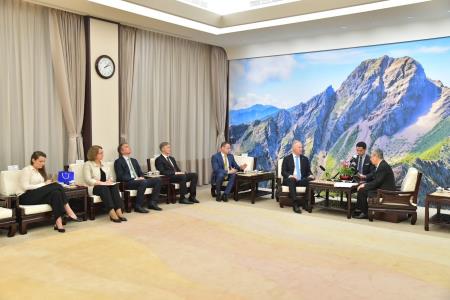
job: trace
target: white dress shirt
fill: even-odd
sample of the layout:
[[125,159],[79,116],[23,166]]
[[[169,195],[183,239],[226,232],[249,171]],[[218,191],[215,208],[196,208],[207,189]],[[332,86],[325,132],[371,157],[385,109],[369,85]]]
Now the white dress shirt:
[[20,195],[24,193],[28,190],[33,190],[41,187],[45,185],[45,181],[44,177],[40,174],[38,170],[36,169],[31,165],[28,166],[23,168],[20,175],[20,180],[18,189],[17,194]]

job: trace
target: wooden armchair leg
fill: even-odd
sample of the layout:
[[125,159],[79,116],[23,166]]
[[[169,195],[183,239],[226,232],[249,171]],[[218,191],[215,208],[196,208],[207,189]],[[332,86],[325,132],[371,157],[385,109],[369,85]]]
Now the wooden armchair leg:
[[27,234],[27,223],[25,223],[22,221],[19,225],[19,233],[22,234],[22,235]]
[[6,236],[11,237],[12,237],[16,234],[16,230],[17,226],[16,224],[12,224],[12,226],[11,224],[8,231],[8,235]]
[[88,211],[89,209],[89,219],[91,220],[95,220],[95,211],[93,203],[89,208]]
[[368,212],[368,218],[370,222],[374,222],[373,221],[374,212],[370,210]]
[[417,220],[417,212],[415,212],[412,214],[411,221],[411,225],[415,225]]

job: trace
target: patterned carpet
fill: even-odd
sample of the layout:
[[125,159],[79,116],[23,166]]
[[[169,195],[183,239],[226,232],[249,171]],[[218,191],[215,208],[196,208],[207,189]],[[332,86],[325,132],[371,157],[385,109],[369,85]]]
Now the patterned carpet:
[[[67,224],[68,233],[58,234],[46,228],[30,229],[28,235],[7,239],[4,235],[0,236],[0,299],[192,299],[450,299],[450,238],[384,228],[362,223],[349,222],[344,218],[325,218],[315,213],[295,215],[288,209],[270,209],[233,202],[225,203],[203,200],[201,204],[190,206],[172,205],[161,213],[153,212],[148,215],[129,214],[129,223],[114,224],[105,220],[106,216],[100,216],[98,220],[79,224]],[[275,206],[274,200],[263,200],[269,204]]]

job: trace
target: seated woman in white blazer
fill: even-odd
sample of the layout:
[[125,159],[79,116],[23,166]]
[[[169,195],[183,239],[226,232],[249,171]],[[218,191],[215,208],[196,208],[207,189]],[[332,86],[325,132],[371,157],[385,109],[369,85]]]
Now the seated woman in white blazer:
[[110,170],[108,168],[104,168],[102,161],[103,157],[103,147],[94,144],[88,151],[87,155],[88,161],[84,164],[83,173],[85,181],[88,186],[89,194],[100,196],[109,214],[111,221],[118,223],[128,220],[123,215],[123,209],[124,205],[117,184],[111,180]]
[[73,220],[76,221],[81,222],[82,220],[78,218],[69,205],[63,187],[59,184],[49,179],[45,170],[46,154],[40,151],[36,151],[31,155],[30,165],[22,169],[20,177],[19,188],[18,192],[19,198],[19,203],[22,205],[34,205],[49,204],[52,208],[52,213],[55,220],[54,229],[61,233],[65,232],[63,225],[62,218],[65,213]]

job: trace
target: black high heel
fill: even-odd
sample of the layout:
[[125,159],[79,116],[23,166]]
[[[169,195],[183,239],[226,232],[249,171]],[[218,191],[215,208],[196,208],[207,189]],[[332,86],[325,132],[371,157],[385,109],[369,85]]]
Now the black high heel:
[[122,222],[126,222],[128,220],[124,217],[119,217],[119,218]]
[[54,229],[55,230],[56,230],[60,233],[65,233],[65,229],[63,227],[62,229],[58,228],[55,224]]
[[116,219],[114,219],[111,217],[110,216],[110,221],[114,222],[115,223],[121,223],[122,221],[120,218]]
[[69,217],[70,220],[76,222],[83,222],[83,220],[82,219],[78,217],[74,219],[75,218]]

